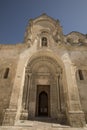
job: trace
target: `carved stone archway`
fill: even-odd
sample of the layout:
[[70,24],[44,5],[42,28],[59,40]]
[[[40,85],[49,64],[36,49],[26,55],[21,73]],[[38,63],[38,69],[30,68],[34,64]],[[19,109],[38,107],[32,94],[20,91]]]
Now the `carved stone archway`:
[[[48,102],[49,109],[47,114],[52,118],[63,118],[64,115],[65,117],[65,111],[66,111],[64,106],[65,106],[64,98],[63,87],[61,77],[62,69],[57,62],[57,61],[52,58],[48,56],[39,56],[33,59],[31,58],[27,65],[25,73],[25,81],[23,94],[22,107],[21,119],[24,119],[35,118],[35,116],[38,116],[38,104],[37,100],[38,96],[38,93],[45,91],[48,95]],[[38,91],[38,87],[39,85],[39,89]],[[44,87],[41,87],[42,86]],[[48,86],[50,87],[47,87]]]

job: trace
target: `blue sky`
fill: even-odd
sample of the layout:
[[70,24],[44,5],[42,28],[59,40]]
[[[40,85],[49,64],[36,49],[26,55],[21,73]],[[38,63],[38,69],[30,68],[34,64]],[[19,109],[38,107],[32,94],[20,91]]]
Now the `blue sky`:
[[0,0],[0,42],[1,44],[6,43],[4,44],[8,43],[9,44],[18,43],[22,42],[24,38],[24,34],[26,26],[29,20],[29,19],[34,18],[42,14],[43,13],[47,13],[47,14],[55,19],[59,19],[62,27],[63,27],[63,33],[66,34],[67,34],[73,31],[77,31],[82,33],[85,34],[87,33],[87,0]]

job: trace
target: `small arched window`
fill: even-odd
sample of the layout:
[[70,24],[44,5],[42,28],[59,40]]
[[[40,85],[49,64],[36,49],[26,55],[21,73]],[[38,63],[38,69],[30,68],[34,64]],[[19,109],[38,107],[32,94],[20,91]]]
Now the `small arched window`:
[[4,79],[8,78],[9,70],[9,68],[6,68],[4,75]]
[[46,37],[42,37],[42,46],[47,46],[47,38]]
[[83,75],[82,70],[78,70],[79,78],[80,80],[84,80],[84,76]]

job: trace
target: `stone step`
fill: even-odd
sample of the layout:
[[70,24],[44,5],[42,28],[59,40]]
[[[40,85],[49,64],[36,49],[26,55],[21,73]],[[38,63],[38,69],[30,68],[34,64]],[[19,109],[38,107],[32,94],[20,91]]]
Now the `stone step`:
[[58,127],[59,126],[51,127],[52,128],[46,127],[38,127],[40,126],[36,127],[27,127],[23,126],[25,127],[17,126],[2,126],[1,125],[0,130],[87,130],[87,127],[83,128],[70,128],[72,127],[68,128]]
[[[37,118],[37,120],[18,120],[15,124],[14,126],[2,126],[1,125],[0,130],[87,130],[87,126],[83,128],[71,128],[70,126],[59,124],[56,122],[56,118],[54,123],[53,120],[49,118],[47,119],[46,117],[46,121],[44,117],[44,119],[42,118]],[[49,119],[49,123],[48,121]]]
[[53,120],[49,118],[48,119],[46,118],[47,119],[43,118],[37,118],[34,120],[20,120],[15,123],[15,126],[26,127],[41,128],[39,129],[46,128],[50,128],[48,129],[57,128],[69,128],[70,126],[58,124],[56,119],[54,120]]

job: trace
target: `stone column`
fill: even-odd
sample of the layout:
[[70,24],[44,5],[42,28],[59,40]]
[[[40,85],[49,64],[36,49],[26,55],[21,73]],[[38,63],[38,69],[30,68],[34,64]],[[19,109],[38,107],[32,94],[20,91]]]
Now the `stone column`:
[[81,127],[85,125],[85,119],[84,114],[81,108],[80,100],[79,95],[77,83],[76,84],[75,69],[76,68],[69,60],[68,58],[66,61],[66,58],[64,62],[65,68],[66,79],[67,85],[66,83],[67,91],[67,113],[69,122],[71,126],[76,127]]
[[34,74],[31,79],[30,85],[31,83],[30,88],[29,99],[28,110],[28,114],[29,118],[31,118],[35,117],[35,113],[36,105],[36,91],[35,78],[35,74]]
[[63,80],[62,82],[63,76],[62,71],[59,76],[59,84],[60,88],[59,86],[60,90],[59,94],[60,96],[60,109],[61,113],[63,113],[64,115],[65,111],[65,106],[66,108],[65,104],[64,95],[65,97],[64,93]]
[[28,74],[26,75],[25,76],[25,80],[23,93],[23,97],[22,102],[23,104],[22,105],[23,109],[27,109],[27,102],[26,104],[27,98],[28,88],[28,84],[29,78]]
[[29,87],[30,87],[29,84],[29,79],[30,79],[28,74],[25,75],[25,80],[23,92],[22,104],[22,108],[21,115],[20,119],[25,120],[29,119],[28,118],[28,99]]
[[59,80],[60,74],[58,73],[56,74],[57,82],[57,94],[58,104],[57,102],[58,108],[58,114],[60,114],[61,108],[61,104],[60,99],[61,101],[60,96],[60,87]]
[[58,98],[57,96],[58,102],[58,122],[61,123],[65,124],[66,122],[66,116],[65,111],[66,107],[65,109],[64,95],[63,89],[62,78],[62,73],[60,70],[60,72],[56,74],[57,78],[57,94]]
[[31,79],[32,73],[27,74],[29,75],[29,79],[28,86],[28,90],[27,101],[27,105],[28,115],[28,119],[29,117],[29,109],[30,99],[31,87]]

